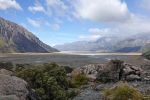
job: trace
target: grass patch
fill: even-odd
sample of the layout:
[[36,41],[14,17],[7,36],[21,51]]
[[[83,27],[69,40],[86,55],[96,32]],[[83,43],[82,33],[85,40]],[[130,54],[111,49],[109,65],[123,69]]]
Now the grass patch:
[[108,89],[104,90],[104,96],[105,100],[143,100],[143,95],[137,90],[131,86],[130,86],[126,83],[120,83],[119,85],[113,88]]
[[86,75],[82,74],[75,74],[77,75],[73,75],[71,82],[71,84],[75,87],[81,87],[79,86],[84,85],[88,83],[88,77],[87,79]]

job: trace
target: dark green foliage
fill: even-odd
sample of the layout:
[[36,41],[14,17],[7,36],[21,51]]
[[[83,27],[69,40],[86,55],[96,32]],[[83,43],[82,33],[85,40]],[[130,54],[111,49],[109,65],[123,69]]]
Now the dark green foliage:
[[105,100],[143,100],[143,96],[139,91],[134,88],[130,86],[126,83],[121,83],[115,87],[108,89],[104,91]]
[[2,69],[13,70],[13,64],[10,62],[0,62],[0,69]]
[[150,52],[145,52],[147,53],[143,53],[142,56],[145,57],[145,58],[150,60]]
[[[67,94],[69,93],[68,92],[69,86],[65,70],[61,67],[54,63],[47,63],[47,64],[31,67],[21,69],[16,71],[17,76],[22,78],[27,81],[32,88],[35,89],[36,93],[39,95],[40,99],[41,100],[66,100],[71,96]],[[74,95],[72,92],[71,95]]]

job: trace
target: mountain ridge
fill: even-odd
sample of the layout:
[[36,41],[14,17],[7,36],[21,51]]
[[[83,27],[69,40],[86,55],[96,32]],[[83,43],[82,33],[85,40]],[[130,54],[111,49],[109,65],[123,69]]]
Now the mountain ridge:
[[[62,45],[59,45],[53,46],[59,50],[66,51],[94,51],[98,52],[96,51],[103,52],[143,52],[147,51],[147,48],[150,43],[150,38],[149,33],[145,33],[141,34],[143,33],[139,34],[133,35],[126,37],[122,38],[118,36],[112,36],[102,37],[97,40],[93,42],[94,41],[88,42],[90,41],[79,41]],[[150,46],[149,47],[150,49]]]
[[49,52],[58,52],[58,50],[49,46],[48,45],[44,43],[32,33],[30,32],[26,29],[20,25],[17,24],[13,22],[7,20],[1,17],[0,18],[0,52],[6,53],[17,52],[21,53],[30,52],[48,53]]

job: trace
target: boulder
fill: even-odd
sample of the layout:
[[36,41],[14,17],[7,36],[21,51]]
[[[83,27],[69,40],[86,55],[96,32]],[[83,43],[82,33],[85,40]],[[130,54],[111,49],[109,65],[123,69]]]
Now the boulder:
[[73,70],[74,69],[68,66],[60,66],[64,68],[67,74],[72,72]]
[[11,76],[15,74],[11,71],[9,71],[5,69],[0,69],[0,74],[6,75],[10,75]]
[[[8,71],[3,69],[3,70],[0,71],[0,100],[38,100],[38,97],[32,92],[34,91],[30,91],[33,89],[30,89],[27,83],[27,82],[22,79],[15,76],[10,76],[11,74],[12,73]],[[3,73],[6,72],[8,73]]]
[[131,75],[133,74],[129,75],[126,77],[127,82],[128,81],[136,81],[134,80],[138,81],[141,80],[141,77],[137,75]]

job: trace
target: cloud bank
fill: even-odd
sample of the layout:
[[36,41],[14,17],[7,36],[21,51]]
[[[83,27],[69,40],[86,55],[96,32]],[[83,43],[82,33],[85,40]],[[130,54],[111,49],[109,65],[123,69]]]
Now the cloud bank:
[[0,10],[4,10],[12,8],[18,10],[22,10],[21,6],[15,1],[17,0],[0,0]]
[[130,16],[130,14],[128,10],[127,4],[125,2],[121,2],[121,0],[75,0],[74,2],[75,12],[75,16],[77,16],[79,18],[90,20],[102,22],[101,21],[107,22],[116,21],[123,21],[129,18]]

